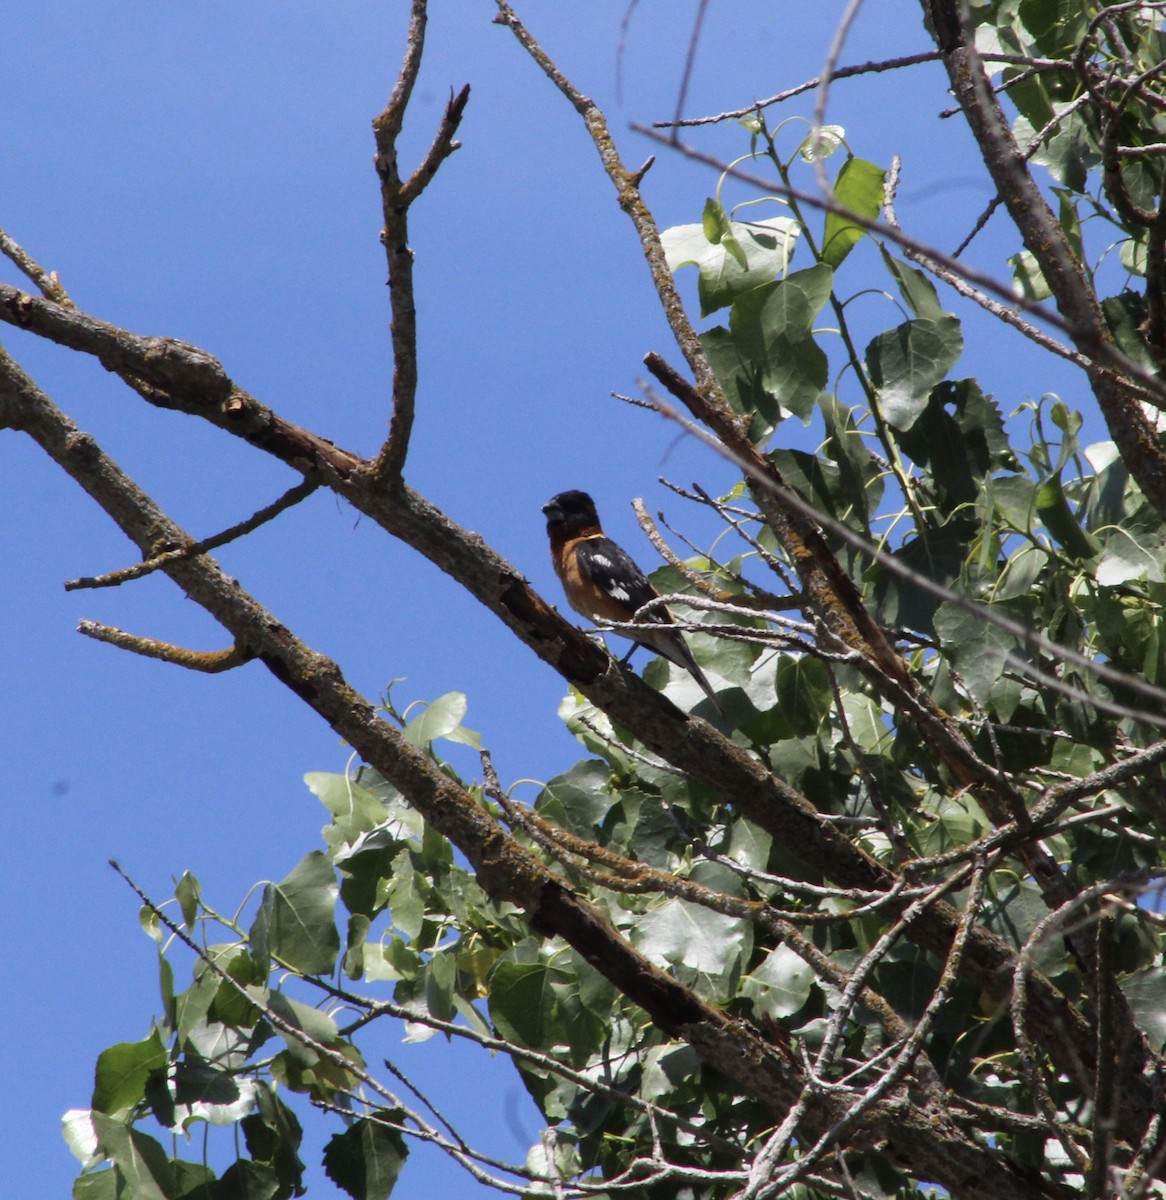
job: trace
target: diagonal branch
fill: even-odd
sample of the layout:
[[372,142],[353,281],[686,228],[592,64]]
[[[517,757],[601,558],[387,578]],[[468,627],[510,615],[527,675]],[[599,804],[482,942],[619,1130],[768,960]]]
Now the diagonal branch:
[[[957,0],[922,0],[922,5],[931,22],[957,100],[978,143],[986,167],[1027,249],[1034,257],[1078,349],[1092,360],[1105,360],[1112,352],[1113,342],[1088,276],[1028,169],[989,80]],[[1166,516],[1166,456],[1138,400],[1120,378],[1091,364],[1087,369],[1090,382],[1112,436],[1129,470],[1156,511]]]
[[319,488],[318,482],[311,480],[301,480],[276,500],[256,512],[252,516],[221,532],[186,546],[165,550],[139,563],[99,576],[78,578],[65,582],[65,590],[112,587],[145,576],[178,559],[195,557],[229,543],[253,531],[304,499]]

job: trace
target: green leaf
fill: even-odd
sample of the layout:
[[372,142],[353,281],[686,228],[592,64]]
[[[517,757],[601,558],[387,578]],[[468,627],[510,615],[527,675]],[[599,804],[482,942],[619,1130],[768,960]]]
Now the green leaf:
[[[270,1165],[239,1158],[223,1173],[217,1194],[236,1200],[284,1200],[291,1194]],[[197,1196],[191,1200],[201,1200]]]
[[672,899],[640,917],[634,929],[633,941],[643,953],[661,965],[681,966],[713,978],[723,979],[739,964],[742,955],[751,943],[748,924],[741,919],[724,915],[687,901]]
[[152,1072],[163,1070],[168,1062],[168,1053],[156,1028],[147,1039],[139,1042],[117,1044],[101,1052],[97,1060],[92,1105],[99,1113],[112,1113],[135,1106],[143,1099],[147,1079]]
[[172,1026],[175,1018],[174,972],[172,963],[165,955],[164,951],[160,951],[158,960],[160,989],[164,1015],[162,1019],[167,1026]]
[[[294,1030],[303,1034],[307,1042],[335,1048],[339,1043],[336,1023],[332,1017],[321,1011],[294,999],[281,992],[271,992],[266,995],[266,1003],[271,1012]],[[314,1060],[317,1052],[311,1045],[303,1043],[291,1033],[285,1033],[277,1027],[276,1031],[292,1050]],[[258,997],[259,989],[249,988],[249,992]]]
[[722,326],[714,326],[700,335],[701,345],[731,407],[739,414],[750,418],[750,436],[754,442],[763,443],[781,421],[780,407],[761,384],[760,368],[743,357],[728,329]]
[[323,1154],[323,1163],[327,1177],[355,1200],[386,1200],[392,1192],[408,1154],[408,1146],[400,1131],[387,1125],[386,1121],[399,1122],[404,1118],[403,1110],[385,1109],[380,1111],[384,1119],[362,1119],[355,1122],[343,1133],[334,1135],[326,1145]]
[[530,952],[518,947],[500,958],[491,974],[489,1000],[490,1015],[501,1036],[532,1048],[546,1048],[558,1038],[557,1001],[553,984],[570,980],[567,973],[542,961],[517,961]]
[[839,519],[845,512],[848,498],[841,487],[841,473],[837,465],[816,455],[804,451],[779,448],[771,453],[770,457],[782,474],[787,484],[799,493],[805,500],[829,515]]
[[[205,1120],[213,1125],[225,1125],[238,1122],[253,1109],[256,1098],[256,1085],[253,1080],[219,1068],[205,1061],[194,1050],[189,1050],[174,1066],[168,1078],[155,1077],[159,1085],[150,1099],[160,1123],[173,1127],[180,1124],[184,1127],[193,1119]],[[169,1120],[163,1116],[169,1108]],[[164,1088],[166,1097],[160,1096]]]
[[730,320],[730,329],[743,355],[754,362],[767,362],[772,356],[771,344],[777,337],[793,343],[811,337],[816,318],[829,299],[833,283],[833,272],[821,263],[816,265],[755,290],[735,303]]
[[247,1151],[255,1162],[266,1166],[266,1172],[257,1178],[261,1183],[269,1178],[278,1183],[283,1196],[303,1194],[302,1180],[305,1167],[298,1154],[302,1139],[302,1128],[294,1112],[285,1104],[267,1083],[259,1083],[257,1095],[257,1110],[240,1121]]
[[982,705],[988,705],[994,687],[1002,674],[1006,654],[1011,651],[1019,652],[1023,645],[1015,636],[984,620],[981,615],[950,603],[944,603],[936,610],[934,624],[945,656],[960,673],[973,698]]
[[[877,219],[883,200],[885,173],[882,169],[863,159],[852,157],[841,168],[834,184],[834,199],[856,217],[871,221]],[[866,225],[832,210],[826,217],[821,261],[836,269],[867,231]]]
[[1078,3],[1068,0],[1019,0],[1016,11],[1027,32],[1033,37],[1035,47],[1041,54],[1052,56],[1070,55],[1076,50],[1085,34],[1088,22]]
[[921,271],[911,267],[901,260],[893,258],[884,247],[880,247],[884,263],[895,282],[905,303],[917,317],[937,320],[947,315],[940,304],[936,290],[930,279]]
[[[306,774],[303,780],[333,816],[333,822],[324,828],[324,836],[337,866],[343,865],[349,856],[367,847],[367,835],[388,825],[383,835],[391,840],[402,821],[390,821],[390,810],[385,798],[398,795],[376,773],[362,768],[355,777],[344,774],[316,772]],[[374,780],[381,790],[363,784],[364,779]]]
[[879,402],[885,419],[895,430],[908,430],[927,405],[931,390],[943,380],[962,352],[963,342],[959,320],[950,315],[938,319],[916,318],[876,336],[866,348],[866,362],[872,381],[879,392]]
[[457,962],[455,954],[448,952],[433,954],[425,970],[425,994],[426,1006],[431,1015],[441,1020],[450,1021],[456,1016],[454,997],[457,980]]
[[783,274],[788,267],[801,228],[789,217],[775,217],[762,220],[745,222],[729,221],[727,230],[720,230],[717,242],[709,239],[704,224],[679,226],[663,231],[661,238],[668,266],[674,273],[682,266],[695,265],[699,270],[698,287],[702,317],[732,303],[738,296]]
[[1144,233],[1136,230],[1134,236],[1129,236],[1121,243],[1120,254],[1120,260],[1123,268],[1131,274],[1145,277],[1148,265],[1148,248]]
[[845,134],[844,127],[837,125],[823,125],[806,136],[796,152],[807,163],[824,161],[831,156],[844,144]]
[[144,931],[153,940],[160,945],[163,940],[161,925],[158,912],[153,905],[143,904],[139,909],[139,921]]
[[962,792],[952,796],[944,796],[937,806],[932,823],[923,830],[919,839],[920,852],[925,855],[943,853],[957,846],[964,845],[987,832],[991,826],[987,818],[968,792]]
[[829,378],[827,358],[811,335],[815,319],[829,298],[833,277],[831,270],[820,264],[789,276],[785,280],[754,289],[734,303],[730,318],[730,336],[740,367],[758,391],[738,391],[744,402],[752,404],[769,429],[775,425],[784,411],[808,420]]
[[[892,557],[904,566],[936,583],[950,585],[959,575],[968,555],[969,541],[975,530],[973,523],[954,520],[910,538],[892,552]],[[932,631],[934,613],[941,602],[939,597],[909,577],[903,578],[876,564],[869,573],[877,600],[881,619],[890,624],[921,631]]]
[[1156,373],[1158,368],[1141,330],[1147,318],[1147,311],[1144,297],[1128,289],[1116,296],[1102,300],[1102,309],[1108,326],[1120,350],[1137,365],[1151,374]]
[[1160,1050],[1166,1043],[1166,972],[1160,967],[1145,967],[1140,971],[1136,971],[1120,981],[1120,986],[1134,1013],[1134,1018],[1146,1033],[1153,1049]]
[[73,1200],[124,1200],[124,1181],[120,1173],[110,1165],[100,1170],[83,1173],[75,1180],[72,1190]]
[[202,1200],[212,1194],[216,1181],[215,1173],[203,1163],[171,1158],[171,1167],[174,1173],[176,1194],[180,1200]]
[[773,840],[772,835],[745,818],[734,823],[727,857],[739,864],[758,871],[764,870],[768,864]]
[[[868,533],[871,518],[882,498],[885,486],[882,466],[870,452],[867,435],[857,424],[855,410],[842,403],[832,393],[824,393],[818,403],[827,435],[820,449],[830,463],[837,465],[838,490],[842,500],[843,521]],[[827,541],[833,545],[838,543],[836,535],[827,533]],[[849,554],[854,552],[848,548],[842,553]]]
[[357,1048],[350,1043],[338,1039],[329,1048],[337,1052],[341,1058],[350,1060],[354,1064],[351,1068],[332,1057],[322,1055],[315,1048],[290,1035],[284,1035],[286,1048],[274,1055],[270,1062],[271,1079],[295,1091],[306,1093],[313,1099],[335,1103],[338,1093],[351,1091],[359,1086],[359,1078],[354,1068],[362,1066],[362,1060]]
[[156,1140],[141,1132],[99,1112],[94,1112],[93,1119],[101,1150],[112,1161],[125,1182],[126,1194],[130,1200],[174,1200],[176,1193],[174,1174],[165,1150]]
[[1165,578],[1163,548],[1160,531],[1115,527],[1104,530],[1104,545],[1095,569],[1096,580],[1101,586],[1111,587],[1139,580],[1161,581]]
[[983,478],[993,469],[1019,470],[1019,464],[1009,444],[1002,416],[996,403],[983,393],[973,379],[941,382],[931,390],[925,407],[908,430],[895,430],[895,440],[916,464],[926,469],[930,485],[935,492],[942,512],[950,516],[961,506],[977,500]]
[[728,217],[719,201],[711,197],[706,200],[702,215],[702,221],[701,225],[704,236],[710,244],[719,244],[724,237],[730,235],[730,223]]
[[1040,484],[1035,495],[1035,508],[1045,527],[1053,538],[1070,557],[1077,559],[1087,559],[1093,557],[1101,548],[1099,543],[1083,530],[1070,508],[1058,473]]
[[462,726],[461,722],[467,710],[467,697],[461,692],[450,692],[429,703],[419,716],[409,721],[402,732],[405,739],[412,745],[423,748],[438,740],[443,739],[481,749],[480,734]]
[[1032,302],[1048,299],[1052,293],[1033,255],[1026,249],[1007,259],[1013,265],[1013,290],[1017,296]]
[[756,969],[741,980],[741,995],[753,1002],[757,1011],[775,1018],[789,1017],[798,1012],[809,998],[814,982],[814,971],[792,950],[783,944],[770,952]]
[[630,773],[630,760],[619,746],[619,736],[609,717],[572,687],[564,696],[558,708],[558,715],[573,736],[579,740],[589,752],[605,759],[617,777],[626,778]]
[[364,949],[371,925],[370,917],[362,912],[356,912],[349,916],[344,957],[342,968],[347,978],[357,980],[363,978]]
[[182,913],[184,923],[188,931],[193,931],[197,915],[200,890],[198,880],[187,870],[183,874],[175,888],[175,895]]
[[825,665],[815,657],[805,655],[797,657],[782,654],[779,659],[776,677],[777,699],[796,737],[814,734],[834,703],[829,674]]
[[265,941],[271,955],[304,974],[328,974],[334,967],[341,943],[335,921],[335,906],[338,890],[333,868],[327,856],[319,851],[313,851],[280,883],[266,886],[260,910],[251,930],[251,938]]
[[536,810],[541,816],[578,835],[591,838],[616,801],[611,790],[611,770],[607,763],[599,760],[585,760],[578,763],[569,771],[549,781],[536,801]]

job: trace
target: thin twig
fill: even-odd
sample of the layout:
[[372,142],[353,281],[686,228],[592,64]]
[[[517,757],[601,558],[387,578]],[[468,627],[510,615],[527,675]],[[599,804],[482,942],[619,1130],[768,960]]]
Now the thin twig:
[[171,563],[195,557],[229,543],[253,531],[312,494],[321,485],[315,480],[304,480],[289,489],[280,497],[245,520],[219,533],[190,545],[169,550],[138,563],[100,576],[82,577],[67,581],[64,585],[66,591],[117,586],[125,582],[142,577]]
[[687,96],[693,72],[697,48],[699,44],[701,32],[708,5],[708,0],[698,0],[697,10],[693,20],[684,66],[675,109],[675,122],[679,122]]
[[61,283],[56,272],[50,272],[43,267],[18,243],[4,230],[0,228],[0,253],[12,261],[25,276],[30,279],[47,298],[67,307],[75,307],[65,288]]

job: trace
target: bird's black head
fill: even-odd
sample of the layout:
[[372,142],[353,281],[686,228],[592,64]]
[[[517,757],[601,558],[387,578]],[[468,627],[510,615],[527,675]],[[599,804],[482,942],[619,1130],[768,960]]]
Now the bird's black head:
[[598,528],[599,521],[594,502],[587,493],[577,490],[568,490],[554,496],[542,509],[547,519],[548,530],[563,532],[579,532],[592,528]]

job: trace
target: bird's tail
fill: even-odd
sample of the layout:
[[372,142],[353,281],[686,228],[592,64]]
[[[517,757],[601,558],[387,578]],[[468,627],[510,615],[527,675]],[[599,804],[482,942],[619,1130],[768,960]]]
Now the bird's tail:
[[651,631],[651,638],[640,638],[645,645],[684,669],[691,675],[708,697],[718,714],[724,718],[725,713],[714,690],[695,659],[685,639],[679,631],[665,628]]

